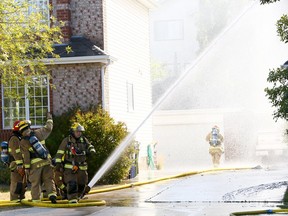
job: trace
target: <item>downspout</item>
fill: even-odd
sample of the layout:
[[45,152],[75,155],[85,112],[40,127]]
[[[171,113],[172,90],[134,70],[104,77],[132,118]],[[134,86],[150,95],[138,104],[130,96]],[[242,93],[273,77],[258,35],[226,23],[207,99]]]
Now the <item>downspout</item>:
[[101,71],[101,86],[102,102],[102,108],[105,112],[106,110],[105,95],[105,70],[110,64],[111,63],[110,59],[107,59],[107,63],[103,65],[102,64]]

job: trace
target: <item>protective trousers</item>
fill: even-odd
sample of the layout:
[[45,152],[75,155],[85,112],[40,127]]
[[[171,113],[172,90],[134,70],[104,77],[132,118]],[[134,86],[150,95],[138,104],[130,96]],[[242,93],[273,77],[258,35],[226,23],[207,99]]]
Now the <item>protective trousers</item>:
[[41,196],[41,188],[43,184],[44,184],[46,192],[47,192],[49,198],[51,195],[55,195],[56,197],[56,191],[55,184],[53,178],[53,169],[51,165],[50,164],[39,167],[33,167],[32,165],[29,175],[29,180],[31,183],[31,192],[32,200],[40,200]]
[[83,192],[85,188],[85,187],[88,183],[88,174],[86,170],[80,170],[80,168],[77,172],[73,172],[71,169],[65,168],[64,171],[64,181],[67,188],[67,196],[68,200],[72,200],[76,199],[77,200],[78,198]]
[[209,151],[210,154],[212,158],[212,160],[214,167],[218,167],[220,164],[220,160],[221,156],[223,153],[223,148],[220,146],[215,146],[217,147],[210,146]]
[[11,170],[10,179],[10,200],[13,201],[17,201],[25,198],[26,184],[26,180],[18,173],[16,169],[15,168],[12,172]]

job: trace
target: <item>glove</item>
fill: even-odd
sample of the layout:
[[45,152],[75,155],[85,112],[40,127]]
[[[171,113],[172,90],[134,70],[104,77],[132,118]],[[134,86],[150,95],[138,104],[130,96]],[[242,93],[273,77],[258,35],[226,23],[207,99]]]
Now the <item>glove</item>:
[[22,176],[20,177],[24,177],[25,174],[25,170],[23,166],[17,166],[17,172]]
[[72,173],[76,173],[78,171],[79,167],[75,165],[74,165],[72,169]]
[[47,112],[47,120],[50,119],[52,119],[52,114],[49,112]]
[[88,156],[92,155],[96,155],[96,150],[93,148],[91,148],[87,155],[90,155]]
[[61,171],[63,167],[61,163],[56,163],[55,170],[59,172],[61,172]]

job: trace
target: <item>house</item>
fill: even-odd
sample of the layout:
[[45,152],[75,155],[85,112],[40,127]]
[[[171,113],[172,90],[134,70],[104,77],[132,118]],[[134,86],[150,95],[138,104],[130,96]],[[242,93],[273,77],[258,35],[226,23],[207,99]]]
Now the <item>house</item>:
[[[55,89],[49,88],[49,81],[47,77],[42,77],[42,80],[36,80],[30,90],[23,86],[9,86],[19,93],[23,92],[22,99],[16,104],[4,97],[5,87],[2,86],[1,96],[2,102],[1,106],[2,114],[0,118],[1,123],[1,140],[7,139],[11,131],[11,127],[15,119],[30,119],[34,128],[42,125],[47,111],[51,111],[55,115],[60,115],[76,105],[86,108],[92,105],[101,105],[117,121],[122,121],[126,123],[129,131],[133,131],[151,108],[150,64],[149,47],[149,9],[155,6],[153,0],[123,0],[119,1],[107,0],[49,0],[34,0],[35,4],[48,14],[52,14],[59,21],[63,21],[64,25],[62,29],[63,37],[63,44],[55,45],[55,51],[61,58],[53,59],[53,64],[49,63],[51,59],[46,61],[51,71],[51,78],[50,82],[54,84]],[[143,144],[152,141],[151,124],[147,123],[143,129],[137,135],[136,140]],[[69,45],[72,49],[72,53],[66,53],[65,49]],[[29,92],[31,96],[30,100],[26,99],[25,94]],[[53,6],[50,12],[48,8],[49,3]]]

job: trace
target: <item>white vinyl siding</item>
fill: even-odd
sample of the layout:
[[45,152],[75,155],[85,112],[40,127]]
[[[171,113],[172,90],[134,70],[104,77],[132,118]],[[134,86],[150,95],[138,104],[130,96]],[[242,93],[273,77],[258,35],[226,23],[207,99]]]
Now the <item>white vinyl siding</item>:
[[[108,0],[106,6],[107,10],[106,19],[107,17],[106,41],[108,41],[105,47],[106,51],[117,59],[113,64],[109,66],[109,90],[110,114],[118,121],[124,121],[127,125],[129,131],[133,131],[144,118],[147,113],[151,110],[152,103],[151,96],[150,67],[149,44],[149,11],[144,5],[134,0]],[[152,126],[150,120],[141,132],[142,133],[137,134],[137,140],[144,144],[149,144],[152,136]],[[127,112],[127,83],[133,83],[134,105],[134,112]]]

